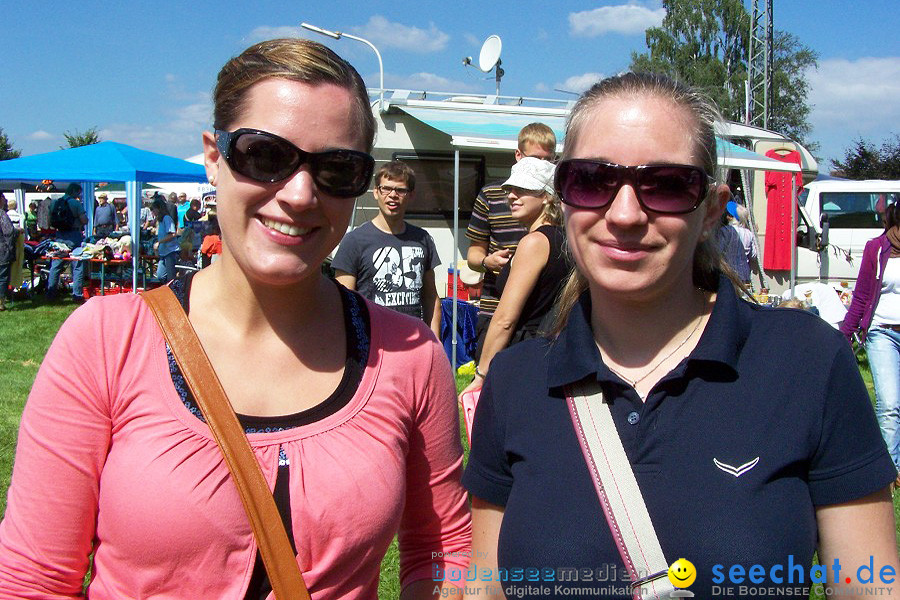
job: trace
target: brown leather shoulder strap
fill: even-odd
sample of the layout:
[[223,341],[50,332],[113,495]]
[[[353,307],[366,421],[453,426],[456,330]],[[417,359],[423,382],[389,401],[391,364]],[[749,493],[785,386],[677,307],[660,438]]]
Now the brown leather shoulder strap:
[[276,597],[280,600],[309,600],[310,596],[305,584],[272,494],[236,416],[200,342],[178,300],[167,285],[150,291],[141,292],[141,296],[151,309],[196,400],[211,431],[222,451],[252,526],[267,573]]

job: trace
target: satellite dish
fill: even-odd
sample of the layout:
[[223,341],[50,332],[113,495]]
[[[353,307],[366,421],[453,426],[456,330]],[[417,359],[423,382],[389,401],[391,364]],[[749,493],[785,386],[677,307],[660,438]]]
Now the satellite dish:
[[490,35],[483,44],[480,52],[478,64],[480,70],[486,73],[491,71],[498,62],[500,57],[502,46],[501,38],[497,35]]

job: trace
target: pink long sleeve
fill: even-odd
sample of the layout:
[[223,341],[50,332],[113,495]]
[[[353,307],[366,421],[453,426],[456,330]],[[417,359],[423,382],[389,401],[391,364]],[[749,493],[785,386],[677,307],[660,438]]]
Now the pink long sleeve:
[[[164,342],[153,317],[137,296],[120,295],[91,300],[65,323],[42,364],[23,416],[7,511],[0,528],[0,598],[63,598],[79,596],[90,552],[94,551],[94,576],[89,589],[92,600],[132,597],[242,598],[253,569],[256,545],[230,476],[207,426],[185,407],[171,382]],[[465,494],[459,482],[462,457],[453,384],[445,357],[425,324],[370,304],[372,349],[360,385],[347,406],[315,422],[288,430],[249,434],[248,440],[270,485],[274,487],[280,452],[289,460],[291,517],[300,567],[315,600],[373,598],[376,594],[381,559],[395,534],[400,531],[402,584],[431,576],[433,562],[443,569],[466,566],[471,533]],[[432,561],[433,554],[457,554]]]
[[451,368],[441,347],[434,343],[430,372],[416,408],[418,431],[413,432],[408,456],[406,505],[399,534],[400,560],[400,579],[403,586],[413,581],[432,578],[436,566],[443,573],[455,568],[464,571],[469,564],[471,525],[466,495],[457,493],[462,469],[462,450],[460,438],[459,414]]
[[58,598],[80,596],[84,577],[87,570],[97,514],[100,478],[111,437],[111,410],[102,362],[103,354],[88,352],[84,349],[97,348],[102,326],[91,311],[79,309],[64,324],[44,359],[24,411],[18,439],[16,458],[5,517],[0,526],[0,596],[7,598]]

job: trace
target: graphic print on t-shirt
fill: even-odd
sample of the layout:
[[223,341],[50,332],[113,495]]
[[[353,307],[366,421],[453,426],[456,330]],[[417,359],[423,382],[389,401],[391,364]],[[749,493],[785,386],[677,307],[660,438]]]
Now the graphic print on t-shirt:
[[425,255],[424,248],[417,246],[401,246],[399,254],[397,248],[390,246],[384,246],[375,251],[372,258],[376,271],[373,280],[376,291],[374,301],[380,305],[393,307],[418,304],[423,281]]
[[423,317],[422,297],[429,275],[440,263],[432,238],[424,229],[408,224],[402,233],[394,234],[381,231],[371,221],[346,234],[332,260],[332,269],[354,275],[356,288],[364,297],[380,305],[417,318]]

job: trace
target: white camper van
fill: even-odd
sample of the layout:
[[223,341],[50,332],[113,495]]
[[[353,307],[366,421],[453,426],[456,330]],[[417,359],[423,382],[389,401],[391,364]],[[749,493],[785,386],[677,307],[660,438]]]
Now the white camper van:
[[[376,170],[384,163],[396,159],[405,161],[416,173],[416,195],[407,212],[406,220],[427,230],[434,238],[442,264],[436,271],[436,283],[441,296],[446,294],[448,272],[458,260],[464,260],[469,245],[465,233],[476,196],[483,185],[506,180],[513,162],[519,130],[531,122],[541,122],[553,128],[559,142],[563,137],[564,124],[570,103],[563,100],[547,100],[517,97],[460,95],[404,90],[386,90],[383,102],[376,100],[372,104],[378,127],[373,155],[376,161]],[[351,227],[359,226],[377,215],[377,203],[370,191],[357,200]]]
[[[436,282],[441,296],[447,292],[448,271],[467,255],[468,243],[465,234],[475,197],[483,185],[506,180],[513,163],[519,129],[531,122],[541,122],[553,128],[558,140],[557,152],[562,152],[565,120],[574,101],[491,95],[465,95],[402,90],[385,90],[383,99],[373,92],[373,109],[378,125],[374,155],[377,167],[390,160],[400,159],[408,163],[417,174],[416,196],[407,213],[407,221],[426,229],[434,238],[442,264],[436,272]],[[719,129],[719,165],[728,172],[730,183],[744,190],[763,244],[765,229],[765,192],[755,189],[764,183],[764,171],[802,172],[804,181],[812,181],[817,175],[816,161],[807,150],[776,133],[736,123],[725,123]],[[370,191],[358,199],[351,227],[358,226],[374,217],[379,209]],[[772,148],[786,148],[799,151],[802,160],[799,166],[768,158],[762,154]],[[775,274],[769,287],[774,289],[789,287],[789,277]]]
[[817,280],[839,285],[843,281],[851,284],[856,280],[865,243],[884,232],[882,216],[885,206],[900,199],[900,181],[867,180],[863,181],[830,179],[814,181],[805,185],[800,195],[801,218],[798,228],[798,282]]

